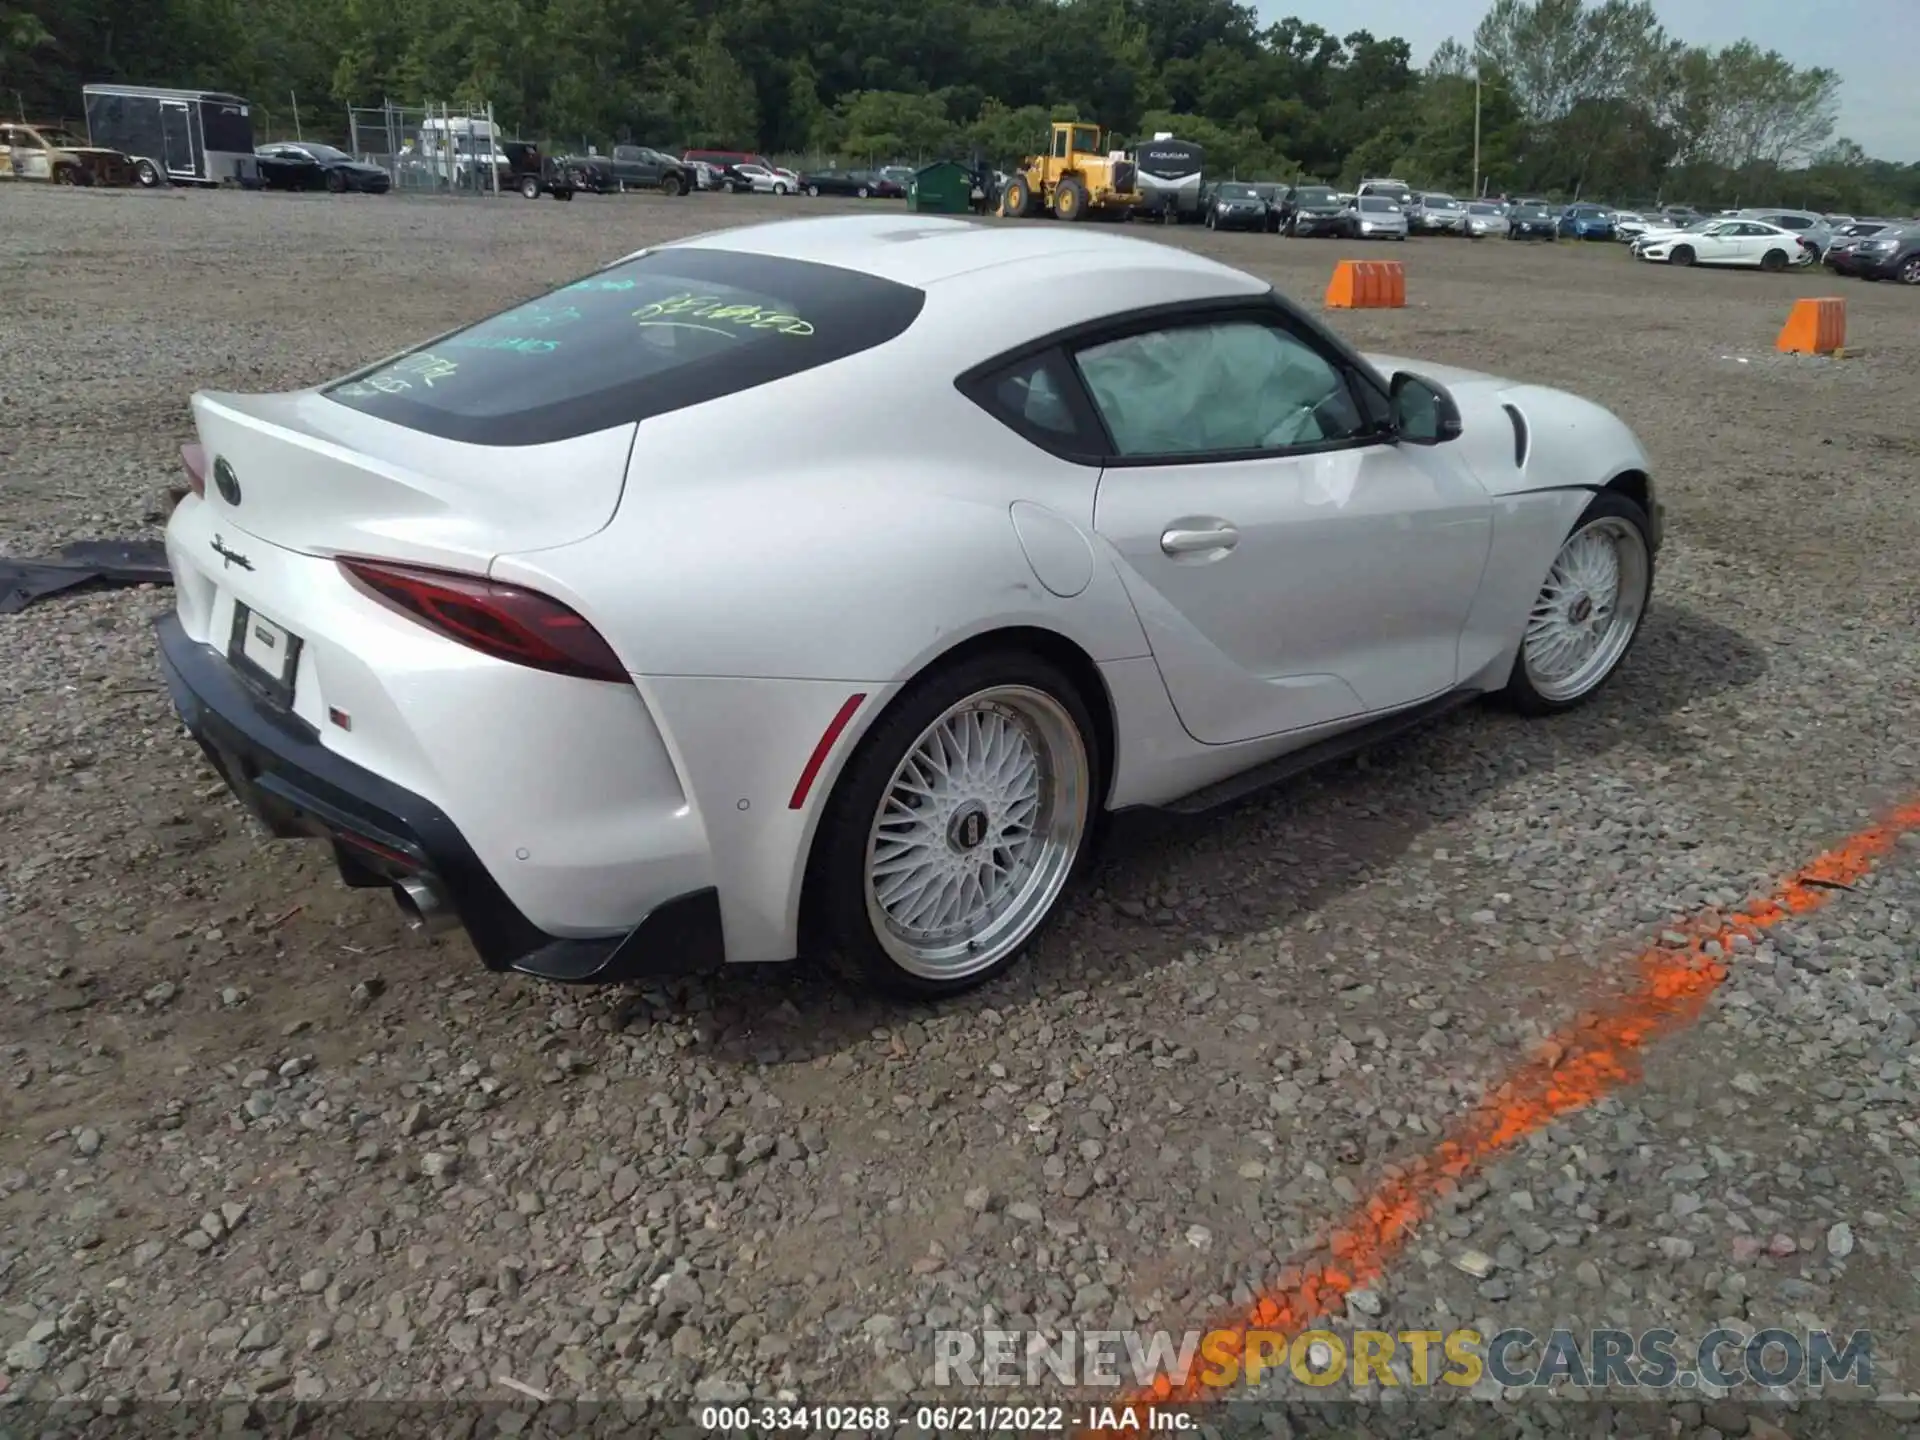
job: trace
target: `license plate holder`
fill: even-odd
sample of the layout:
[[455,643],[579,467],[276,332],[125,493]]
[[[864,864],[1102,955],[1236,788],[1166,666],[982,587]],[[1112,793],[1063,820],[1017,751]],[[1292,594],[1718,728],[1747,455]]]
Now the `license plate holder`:
[[302,640],[285,627],[261,615],[245,604],[235,601],[228,655],[231,664],[241,677],[277,705],[291,711]]

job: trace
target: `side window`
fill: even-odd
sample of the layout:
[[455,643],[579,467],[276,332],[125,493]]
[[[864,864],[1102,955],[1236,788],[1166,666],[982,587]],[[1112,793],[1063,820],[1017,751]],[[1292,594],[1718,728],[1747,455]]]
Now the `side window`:
[[1068,449],[1085,454],[1097,454],[1105,448],[1089,416],[1084,419],[1084,402],[1076,404],[1072,396],[1074,382],[1058,351],[1049,351],[1039,356],[1023,359],[970,385],[971,396],[998,419],[1043,447]]
[[1344,375],[1321,354],[1282,329],[1254,321],[1225,321],[1148,332],[1092,346],[1079,352],[1075,360],[1120,455],[1141,458],[1303,449],[1359,438],[1369,429]]
[[1065,158],[1067,154],[1068,132],[1063,129],[1055,132],[1053,142],[1053,158]]

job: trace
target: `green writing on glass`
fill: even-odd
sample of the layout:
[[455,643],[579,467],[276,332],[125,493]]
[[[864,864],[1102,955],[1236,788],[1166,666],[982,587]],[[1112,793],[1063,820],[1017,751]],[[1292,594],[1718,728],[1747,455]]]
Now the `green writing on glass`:
[[346,398],[364,398],[378,394],[399,394],[412,390],[417,382],[429,389],[442,381],[454,378],[458,372],[458,363],[429,353],[424,353],[404,358],[376,373],[341,389],[337,393]]
[[622,292],[634,290],[638,283],[635,279],[628,278],[612,278],[590,277],[564,287],[562,291],[611,291]]
[[491,336],[471,335],[455,338],[445,342],[448,347],[507,351],[525,354],[547,354],[559,349],[559,342],[543,339],[512,336]]
[[702,323],[708,327],[727,326],[759,331],[770,331],[793,336],[806,336],[815,333],[813,326],[798,316],[756,305],[729,302],[718,296],[687,292],[641,306],[631,313],[640,323]]

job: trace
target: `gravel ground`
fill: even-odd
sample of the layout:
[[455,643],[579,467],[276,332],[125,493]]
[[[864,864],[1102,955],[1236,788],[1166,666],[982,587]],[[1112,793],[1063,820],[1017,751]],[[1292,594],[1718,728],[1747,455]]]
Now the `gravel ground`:
[[[1754,893],[1919,790],[1920,294],[1853,282],[1635,267],[1615,246],[1404,245],[1410,307],[1337,320],[1366,345],[1568,386],[1619,409],[1652,453],[1671,519],[1653,616],[1619,683],[1581,714],[1542,725],[1483,710],[1205,821],[1131,821],[1091,885],[1027,965],[968,1001],[916,1012],[855,999],[812,972],[778,970],[621,991],[566,991],[481,971],[464,940],[421,941],[382,896],[344,891],[311,847],[264,845],[171,716],[150,651],[156,590],[60,597],[1,622],[0,1187],[0,1393],[109,1408],[116,1398],[283,1400],[602,1398],[652,1406],[642,1429],[684,1422],[694,1400],[924,1396],[933,1330],[977,1325],[1187,1328],[1243,1307],[1395,1164],[1419,1152],[1674,921]],[[1742,951],[1698,1026],[1650,1053],[1640,1083],[1542,1130],[1460,1189],[1338,1324],[1444,1328],[1871,1327],[1879,1393],[1920,1391],[1920,1105],[1920,849],[1909,835],[1875,874]],[[151,497],[176,471],[190,389],[300,387],[533,292],[653,238],[808,204],[714,197],[541,202],[14,191],[6,196],[0,320],[0,549],[27,556],[79,537],[153,534]],[[1352,1414],[1320,1395],[1228,1426],[1254,1433],[1896,1434],[1920,1416],[1913,1402],[1762,1409],[1760,1392],[1691,1396],[1653,1412],[1583,1403],[1431,1402]],[[1343,245],[1148,230],[1249,267],[1312,299]],[[1791,297],[1837,290],[1848,298],[1854,354],[1839,362],[1776,357],[1770,345]]]

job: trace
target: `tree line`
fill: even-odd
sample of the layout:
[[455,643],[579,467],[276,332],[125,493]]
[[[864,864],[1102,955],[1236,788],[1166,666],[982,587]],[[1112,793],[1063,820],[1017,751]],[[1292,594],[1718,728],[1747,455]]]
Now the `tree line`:
[[1263,25],[1253,6],[1229,0],[772,0],[112,0],[0,0],[0,96],[33,117],[75,116],[82,83],[107,80],[232,90],[284,115],[279,98],[297,94],[309,117],[338,130],[346,105],[489,103],[512,131],[566,145],[634,141],[663,147],[726,146],[877,162],[953,154],[1005,165],[1033,149],[1051,118],[1092,120],[1131,140],[1168,130],[1207,147],[1210,171],[1244,178],[1353,180],[1378,173],[1466,193],[1474,178],[1476,108],[1483,189],[1629,202],[1782,203],[1867,214],[1920,211],[1920,165],[1875,161],[1835,133],[1839,78],[1748,43],[1707,50],[1668,35],[1645,0],[1496,0],[1474,32],[1418,64],[1406,41],[1359,28],[1343,36],[1293,17]]

